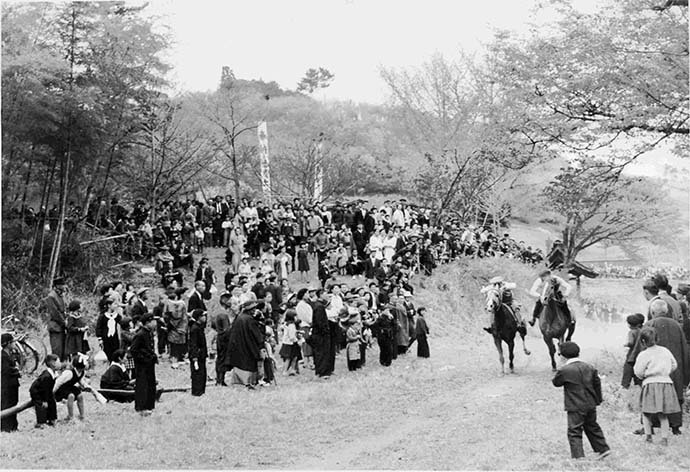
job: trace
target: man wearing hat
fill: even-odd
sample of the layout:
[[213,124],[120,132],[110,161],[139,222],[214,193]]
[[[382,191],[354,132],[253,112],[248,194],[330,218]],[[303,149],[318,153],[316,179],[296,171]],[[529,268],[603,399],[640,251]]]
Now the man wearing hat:
[[[497,276],[489,280],[489,285],[481,289],[481,293],[486,293],[493,290],[497,291],[498,293],[499,300],[510,308],[515,319],[519,326],[525,326],[524,320],[520,312],[521,307],[515,302],[511,291],[516,288],[516,284],[512,282],[505,282],[503,277]],[[492,310],[489,314],[489,326],[482,329],[491,334],[494,321],[494,313]]]
[[327,295],[323,294],[321,298],[317,298],[317,292],[310,292],[310,297],[313,302],[313,311],[311,331],[311,335],[309,341],[313,351],[315,371],[315,376],[328,378],[333,372],[330,360],[332,352],[335,357],[335,350],[332,346],[332,335],[331,330],[333,325],[337,326],[337,323],[330,323],[326,310],[326,306],[329,300]]
[[48,295],[43,301],[43,305],[49,319],[48,328],[50,338],[51,352],[60,358],[60,360],[64,360],[64,352],[66,333],[66,303],[64,297],[66,286],[64,279],[62,277],[58,277],[53,280],[53,286]]
[[149,311],[145,301],[148,299],[148,295],[149,287],[142,287],[136,291],[135,299],[132,304],[131,317],[134,319],[140,318]]
[[229,336],[226,366],[232,370],[231,377],[231,383],[252,387],[257,383],[258,363],[262,358],[262,352],[264,337],[259,324],[253,315],[259,304],[255,301],[251,300],[242,304],[239,314],[233,322]]
[[231,326],[234,319],[234,313],[231,320],[232,306],[231,300],[232,296],[230,293],[225,293],[220,296],[220,304],[223,310],[215,318],[212,323],[212,327],[216,332],[216,385],[227,386],[225,382],[225,375],[227,371],[226,361],[229,338]]
[[576,343],[567,341],[560,344],[560,354],[565,362],[557,371],[552,381],[553,385],[557,387],[564,387],[564,408],[567,413],[568,425],[568,431],[567,435],[572,458],[581,458],[585,456],[582,441],[582,432],[584,431],[594,451],[602,458],[610,455],[610,450],[600,426],[597,422],[597,415],[596,408],[602,401],[601,382],[597,370],[587,363],[579,359],[580,348]]
[[[19,394],[19,379],[21,375],[13,358],[11,353],[15,346],[15,341],[11,333],[2,333],[0,340],[2,348],[2,357],[0,385],[1,386],[0,397],[0,409],[3,410],[16,406],[18,402]],[[5,417],[0,420],[0,430],[4,432],[10,432],[18,430],[18,423],[16,414]]]
[[552,273],[550,269],[545,269],[540,272],[538,277],[534,282],[529,292],[531,296],[537,299],[535,305],[532,318],[529,322],[530,326],[534,326],[536,320],[540,317],[543,307],[547,300],[545,298],[551,283],[555,284],[554,292],[560,293],[563,301],[563,306],[567,314],[570,318],[570,325],[566,339],[570,340],[575,330],[575,317],[568,307],[566,299],[571,292],[572,288],[567,282],[560,277]]
[[210,300],[212,296],[211,288],[215,286],[216,278],[213,269],[209,265],[208,258],[203,257],[200,261],[199,267],[197,270],[195,277],[195,281],[205,281],[205,289],[202,295],[204,300]]
[[156,322],[152,313],[146,313],[141,317],[140,321],[142,325],[135,335],[130,348],[130,352],[135,364],[136,379],[135,390],[135,410],[143,416],[149,416],[155,407],[156,391],[156,381],[155,366],[158,362],[158,358],[154,350],[154,335]]
[[205,393],[207,376],[206,363],[206,359],[208,355],[205,331],[207,315],[206,312],[200,309],[195,309],[191,314],[188,341],[188,349],[190,362],[191,376],[191,394],[194,396],[200,396]]

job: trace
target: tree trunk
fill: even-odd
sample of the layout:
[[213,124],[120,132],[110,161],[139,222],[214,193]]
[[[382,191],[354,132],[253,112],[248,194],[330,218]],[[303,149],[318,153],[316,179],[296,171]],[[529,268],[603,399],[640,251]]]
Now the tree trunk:
[[29,166],[24,184],[22,199],[21,208],[21,215],[22,219],[23,219],[26,206],[26,202],[28,187],[30,180],[32,172],[33,163],[34,157],[34,146],[32,143],[31,150],[31,154],[29,160]]
[[233,171],[233,177],[236,203],[239,203],[240,199],[240,181],[238,168],[237,163],[237,159],[235,143],[233,138],[231,141],[231,151]]
[[59,264],[64,227],[64,223],[66,212],[69,177],[69,171],[71,164],[71,135],[68,142],[68,148],[65,161],[61,190],[60,210],[58,220],[58,225],[55,240],[52,251],[49,272],[49,288],[52,288],[52,282],[56,275]]

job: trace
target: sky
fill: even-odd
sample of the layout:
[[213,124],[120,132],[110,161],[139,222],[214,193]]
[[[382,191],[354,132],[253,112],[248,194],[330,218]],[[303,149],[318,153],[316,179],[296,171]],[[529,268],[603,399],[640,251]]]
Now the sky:
[[160,22],[169,26],[174,40],[168,59],[173,66],[172,78],[178,91],[200,91],[216,89],[222,66],[229,65],[237,78],[276,81],[281,87],[293,89],[308,68],[325,67],[336,75],[332,85],[320,94],[320,98],[346,100],[379,104],[385,101],[387,94],[385,85],[380,77],[380,67],[402,67],[419,66],[437,52],[451,59],[462,49],[470,52],[478,50],[482,42],[488,42],[492,37],[492,27],[522,30],[530,17],[534,0],[415,0],[264,0],[260,1],[212,0],[151,0],[148,10],[155,15],[161,15]]

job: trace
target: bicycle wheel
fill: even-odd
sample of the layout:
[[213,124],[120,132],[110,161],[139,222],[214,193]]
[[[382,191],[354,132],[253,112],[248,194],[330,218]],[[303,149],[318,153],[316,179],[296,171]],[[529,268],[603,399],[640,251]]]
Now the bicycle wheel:
[[38,356],[38,364],[40,365],[44,360],[47,354],[47,348],[45,344],[41,338],[35,335],[28,334],[24,336],[23,342],[31,347],[35,351]]
[[31,374],[36,371],[36,370],[40,364],[39,354],[34,348],[25,341],[21,341],[18,345],[19,350],[22,351],[21,362],[18,366],[21,371],[26,374]]

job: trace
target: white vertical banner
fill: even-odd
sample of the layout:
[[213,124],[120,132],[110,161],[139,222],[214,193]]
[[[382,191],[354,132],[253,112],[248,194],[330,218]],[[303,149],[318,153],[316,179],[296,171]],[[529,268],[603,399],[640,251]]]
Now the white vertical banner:
[[268,147],[267,124],[265,121],[260,121],[258,125],[257,131],[259,143],[260,169],[261,175],[262,189],[264,201],[267,205],[271,203],[271,193],[270,170],[269,151]]
[[315,161],[314,170],[314,190],[313,197],[314,201],[320,202],[322,197],[323,191],[323,169],[321,164],[322,156],[322,142],[323,141],[319,140],[316,145]]

